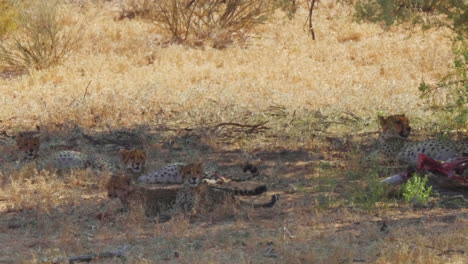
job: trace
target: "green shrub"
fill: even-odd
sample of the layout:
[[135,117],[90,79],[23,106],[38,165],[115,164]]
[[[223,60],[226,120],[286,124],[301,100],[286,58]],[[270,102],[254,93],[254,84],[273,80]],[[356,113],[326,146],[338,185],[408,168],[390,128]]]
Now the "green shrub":
[[432,193],[432,186],[428,186],[427,182],[428,180],[428,176],[420,177],[416,174],[414,174],[403,187],[402,191],[402,195],[405,201],[418,204],[426,204],[429,200]]
[[71,26],[67,26],[63,21],[64,16],[60,9],[61,6],[58,0],[41,1],[40,0],[14,2],[14,7],[17,11],[16,30],[10,34],[0,43],[0,64],[5,67],[12,68],[21,71],[32,69],[43,69],[59,63],[66,59],[79,45],[84,28],[83,24]]
[[442,0],[359,0],[355,5],[355,18],[359,21],[382,22],[387,26],[389,26],[395,23],[408,21],[417,17],[416,15],[422,12],[426,13],[434,11],[440,4]]

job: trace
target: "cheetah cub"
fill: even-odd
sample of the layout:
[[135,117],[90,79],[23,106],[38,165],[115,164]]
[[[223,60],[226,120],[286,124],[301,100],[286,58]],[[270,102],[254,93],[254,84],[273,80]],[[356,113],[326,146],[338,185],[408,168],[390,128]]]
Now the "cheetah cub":
[[137,178],[137,183],[145,183],[149,184],[153,183],[174,184],[179,184],[189,180],[193,184],[199,184],[201,180],[207,179],[211,179],[216,178],[216,174],[208,169],[205,169],[202,162],[195,162],[186,164],[182,163],[177,163],[168,165],[158,170],[147,173]]
[[[266,186],[258,184],[253,188],[248,184],[238,183],[238,185],[226,186],[221,189],[214,188],[210,185],[206,183],[199,184],[203,181],[199,173],[198,176],[190,175],[190,177],[184,177],[183,185],[159,185],[133,184],[130,176],[126,175],[115,175],[110,178],[106,186],[108,197],[112,199],[117,198],[120,200],[125,210],[135,206],[143,206],[145,212],[147,216],[153,216],[172,215],[176,213],[180,210],[184,213],[195,213],[198,211],[212,210],[217,207],[221,207],[227,202],[236,204],[238,202],[234,195],[259,195],[267,191]],[[279,199],[279,195],[276,194],[271,196],[268,202],[252,203],[239,200],[239,203],[245,205],[255,208],[272,208]]]
[[18,149],[19,153],[20,160],[32,160],[38,157],[39,153],[40,145],[40,137],[39,133],[35,132],[20,132],[16,137],[16,145]]
[[147,157],[145,151],[142,149],[121,149],[119,152],[120,161],[124,168],[132,173],[141,173],[144,169]]
[[21,157],[18,165],[20,165],[26,161],[34,161],[39,170],[48,169],[56,169],[60,171],[67,171],[73,169],[83,169],[90,168],[102,170],[109,167],[107,162],[100,157],[93,155],[89,155],[76,151],[69,150],[56,152],[47,157],[40,157],[40,144],[41,146],[40,136],[38,133],[24,132],[18,134],[16,138],[16,144]]

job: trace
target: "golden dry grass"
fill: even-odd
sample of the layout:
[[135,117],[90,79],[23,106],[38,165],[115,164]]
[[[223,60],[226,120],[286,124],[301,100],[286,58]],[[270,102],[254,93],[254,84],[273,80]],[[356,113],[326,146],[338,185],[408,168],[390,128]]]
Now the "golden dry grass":
[[[432,113],[419,97],[417,87],[421,79],[430,82],[439,80],[448,71],[452,57],[448,33],[440,30],[410,32],[402,27],[385,31],[375,25],[353,23],[350,15],[351,9],[334,1],[320,1],[314,20],[317,40],[312,42],[303,27],[306,10],[300,8],[294,19],[288,20],[278,13],[273,20],[261,26],[245,41],[220,50],[208,46],[193,48],[165,43],[167,37],[157,26],[137,19],[114,21],[113,2],[81,1],[84,6],[70,5],[63,11],[69,13],[67,24],[90,16],[82,47],[62,65],[13,78],[0,80],[0,130],[7,133],[0,136],[0,245],[0,263],[40,263],[46,258],[77,255],[116,249],[126,244],[131,246],[126,255],[128,263],[355,263],[466,263],[467,209],[453,210],[439,208],[414,210],[399,202],[385,204],[367,212],[346,203],[359,179],[349,179],[347,172],[351,169],[363,174],[369,171],[359,169],[360,147],[352,145],[356,140],[348,135],[361,131],[376,130],[376,112],[405,113],[413,119],[431,117]],[[15,144],[6,136],[41,124],[46,155],[55,149],[68,148],[76,124],[95,137],[110,138],[117,129],[130,130],[142,138],[149,157],[148,168],[153,169],[171,161],[187,160],[199,155],[208,160],[218,162],[226,170],[238,170],[245,159],[262,160],[262,173],[273,192],[281,193],[283,199],[272,209],[223,211],[190,219],[178,217],[164,223],[148,221],[141,211],[119,212],[119,202],[107,199],[103,186],[108,174],[77,172],[63,176],[45,172],[35,172],[33,166],[15,170]],[[266,130],[261,133],[232,133],[227,129],[213,129],[213,124],[230,122],[255,123],[268,121]],[[115,156],[118,148],[111,144],[95,145],[81,138],[75,148]],[[286,193],[291,184],[298,188],[295,194]],[[120,263],[116,260],[104,260],[96,263]]]
[[165,37],[155,25],[137,20],[114,21],[110,8],[90,5],[85,10],[70,6],[69,24],[81,20],[83,15],[92,17],[87,27],[84,43],[74,56],[60,66],[36,72],[13,79],[0,81],[0,92],[3,98],[0,119],[7,128],[30,127],[38,123],[53,123],[74,122],[82,125],[115,126],[142,124],[157,124],[159,120],[169,118],[161,114],[173,111],[211,111],[210,101],[215,101],[219,105],[234,105],[257,111],[273,105],[281,105],[291,109],[336,109],[373,117],[377,111],[392,113],[405,111],[409,116],[423,116],[427,114],[418,95],[417,86],[422,79],[428,82],[438,81],[447,72],[451,59],[450,43],[446,32],[433,30],[425,33],[416,32],[412,33],[398,28],[391,31],[384,31],[377,25],[357,24],[352,21],[349,8],[335,4],[320,6],[315,17],[317,41],[312,41],[303,28],[305,11],[301,8],[295,19],[287,21],[280,14],[271,22],[261,27],[242,45],[233,45],[224,50],[188,48],[178,45],[160,46],[157,40]]

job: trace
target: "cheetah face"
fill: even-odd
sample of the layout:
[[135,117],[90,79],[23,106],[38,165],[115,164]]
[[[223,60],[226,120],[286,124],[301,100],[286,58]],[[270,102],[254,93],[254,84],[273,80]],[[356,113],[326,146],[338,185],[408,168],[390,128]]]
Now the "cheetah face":
[[203,178],[203,167],[202,163],[191,163],[184,166],[180,169],[180,174],[184,180],[184,184],[185,183],[193,187],[194,187],[198,186]]
[[108,182],[107,183],[106,188],[108,193],[108,197],[112,199],[116,198],[120,198],[122,200],[126,200],[130,192],[131,188],[131,178],[125,175],[121,176],[112,176]]
[[18,148],[19,151],[25,154],[26,158],[31,159],[33,159],[37,157],[39,152],[40,144],[40,139],[38,134],[36,133],[20,133],[19,135],[18,133],[16,140],[16,144]]
[[132,171],[137,173],[142,171],[144,167],[146,160],[146,155],[143,149],[135,149],[129,150],[123,149],[119,151],[121,161],[123,162],[126,168],[132,170]]
[[382,136],[385,138],[406,138],[410,135],[411,128],[409,124],[409,119],[404,115],[393,115],[386,118],[379,116],[380,126],[381,124],[382,130]]

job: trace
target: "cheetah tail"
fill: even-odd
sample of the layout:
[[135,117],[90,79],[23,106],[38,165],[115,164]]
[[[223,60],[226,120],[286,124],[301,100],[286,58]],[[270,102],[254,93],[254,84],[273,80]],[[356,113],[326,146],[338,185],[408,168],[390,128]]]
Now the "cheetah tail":
[[232,181],[221,185],[220,184],[216,184],[210,185],[210,187],[232,193],[234,195],[246,196],[250,196],[259,195],[267,191],[267,187],[266,184],[257,182],[250,181],[242,182],[236,182]]
[[249,196],[254,196],[259,195],[267,191],[267,189],[266,185],[259,185],[254,188],[250,189],[238,189],[232,190],[232,191],[234,195]]
[[275,194],[271,196],[271,200],[269,202],[261,204],[254,204],[253,207],[256,208],[272,208],[276,203],[279,199],[280,198],[279,194]]

